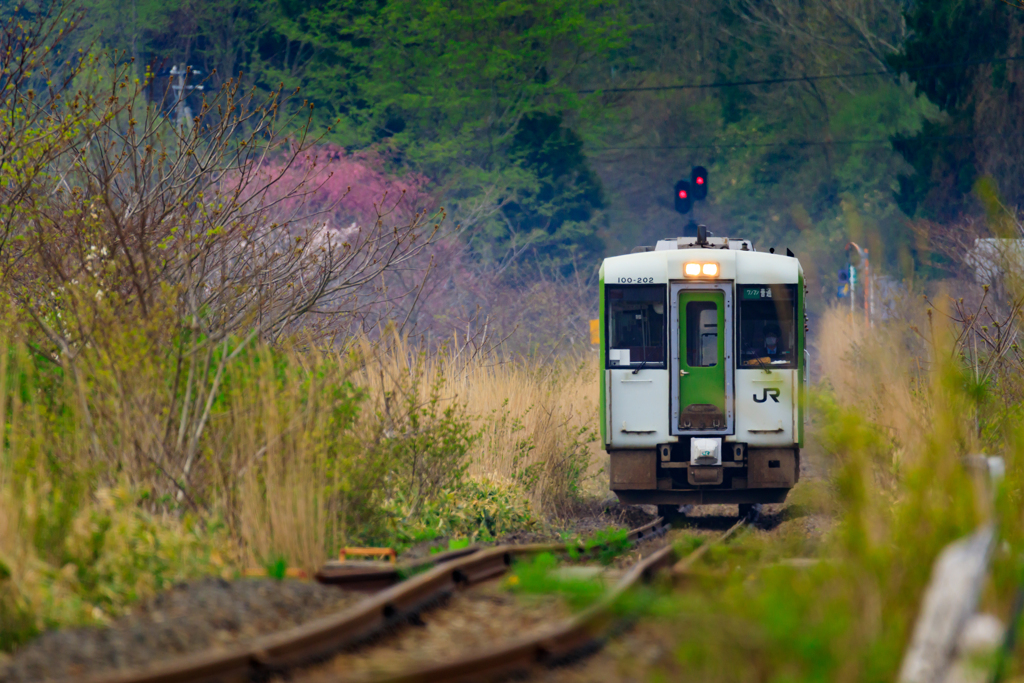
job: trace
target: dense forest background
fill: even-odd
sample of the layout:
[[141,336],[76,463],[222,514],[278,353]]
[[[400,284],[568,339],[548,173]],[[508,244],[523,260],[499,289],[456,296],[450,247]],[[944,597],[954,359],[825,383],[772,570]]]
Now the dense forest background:
[[[696,163],[710,168],[710,197],[696,212],[714,233],[751,238],[761,247],[792,248],[802,259],[812,285],[825,299],[835,294],[835,270],[846,261],[844,246],[852,239],[870,248],[874,266],[898,281],[937,275],[924,225],[947,225],[982,211],[975,190],[978,178],[991,177],[1005,206],[1015,207],[1024,195],[1020,82],[1024,79],[1024,10],[1005,0],[911,2],[906,0],[697,0],[685,4],[658,0],[514,0],[498,3],[443,0],[86,0],[78,46],[106,49],[162,76],[178,63],[199,71],[192,81],[213,89],[233,78],[256,90],[297,89],[290,107],[312,106],[314,129],[345,152],[375,159],[381,172],[415,181],[457,228],[461,252],[447,261],[474,269],[474,281],[450,272],[444,287],[476,291],[462,306],[500,305],[480,293],[497,283],[574,282],[585,290],[601,257],[679,233],[685,220],[672,210],[671,186]],[[190,92],[189,109],[199,108],[201,92]]]

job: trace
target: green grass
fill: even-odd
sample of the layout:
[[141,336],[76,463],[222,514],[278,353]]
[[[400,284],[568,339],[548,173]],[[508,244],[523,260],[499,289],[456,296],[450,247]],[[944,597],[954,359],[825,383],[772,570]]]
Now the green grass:
[[604,594],[606,589],[604,583],[598,579],[568,577],[557,574],[557,569],[562,565],[557,557],[550,553],[542,553],[533,558],[516,561],[511,572],[504,581],[504,585],[513,592],[528,595],[554,595],[564,600],[573,610],[580,610],[594,603]]

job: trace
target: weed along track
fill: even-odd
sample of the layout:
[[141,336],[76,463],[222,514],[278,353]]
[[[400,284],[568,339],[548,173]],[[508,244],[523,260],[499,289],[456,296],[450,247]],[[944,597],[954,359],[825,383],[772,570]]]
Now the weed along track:
[[[467,549],[434,557],[429,561],[400,567],[401,573],[419,572],[371,595],[318,583],[245,579],[234,583],[216,580],[192,609],[191,619],[210,622],[203,627],[191,621],[186,627],[195,633],[172,632],[174,622],[173,596],[155,599],[149,619],[134,621],[129,627],[55,634],[0,670],[3,680],[81,680],[93,683],[173,683],[179,681],[233,681],[268,678],[352,649],[382,635],[411,630],[425,611],[442,605],[463,609],[464,603],[454,600],[469,589],[506,573],[514,560],[565,552],[576,558],[602,553],[618,542],[620,551],[665,533],[660,519],[625,533],[587,543],[552,543]],[[498,619],[510,613],[514,602],[484,591],[467,601],[468,612],[485,612],[493,606]],[[358,580],[348,576],[340,582],[367,591],[388,581],[392,572],[364,572]],[[535,610],[535,623],[550,622],[553,614],[547,606]],[[233,641],[216,635],[226,626],[239,636]],[[307,608],[295,610],[296,603],[307,604]],[[259,593],[260,601],[248,594]],[[312,601],[319,609],[308,607]]]

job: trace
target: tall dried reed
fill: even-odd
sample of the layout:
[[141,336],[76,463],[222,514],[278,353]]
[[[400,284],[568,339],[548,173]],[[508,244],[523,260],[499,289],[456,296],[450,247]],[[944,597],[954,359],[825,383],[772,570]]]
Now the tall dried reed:
[[[962,464],[964,456],[978,452],[975,400],[965,380],[969,372],[967,360],[956,352],[954,331],[943,314],[918,300],[903,301],[901,314],[868,328],[838,307],[827,311],[820,327],[818,349],[822,378],[817,403],[822,410],[817,427],[825,449],[835,460],[837,481],[846,497],[846,529],[868,535],[854,543],[857,553],[870,551],[858,543],[887,544],[913,529],[918,545],[928,538],[937,543],[954,527],[967,528],[985,512],[975,506],[970,473]],[[916,525],[892,516],[892,506],[915,510]],[[954,512],[962,517],[957,523],[949,515]]]
[[473,353],[454,338],[451,344],[428,357],[405,339],[394,337],[374,350],[365,339],[359,349],[366,361],[357,372],[354,381],[368,390],[369,400],[377,412],[387,413],[390,401],[403,392],[403,377],[418,371],[430,379],[419,384],[420,401],[426,401],[426,390],[440,381],[446,400],[464,404],[481,432],[469,454],[470,476],[522,486],[537,510],[550,514],[564,514],[584,495],[588,477],[594,474],[594,464],[599,461],[597,432],[598,394],[596,358],[585,356],[541,360],[504,358],[498,353]]
[[464,480],[495,484],[510,495],[527,497],[536,513],[563,514],[582,499],[594,462],[597,399],[592,360],[555,360],[542,365],[461,351],[454,345],[429,353],[399,335],[380,340],[358,339],[346,353],[291,348],[267,349],[239,361],[225,385],[224,410],[211,422],[208,458],[202,470],[210,478],[212,507],[223,512],[248,564],[282,556],[295,565],[314,569],[346,542],[386,541],[395,525],[418,525],[424,509],[443,499],[463,511],[477,490],[459,488]]
[[928,363],[925,345],[912,329],[912,325],[923,322],[901,318],[897,324],[880,324],[868,329],[860,316],[851,316],[845,308],[833,307],[825,311],[816,330],[814,360],[822,387],[827,389],[839,404],[857,411],[861,417],[883,431],[892,439],[891,459],[897,464],[906,454],[919,451],[933,416],[930,394],[923,389],[928,377]]
[[353,488],[361,503],[354,506],[362,510],[379,484],[381,466],[364,447],[364,441],[350,433],[360,394],[347,383],[348,370],[338,359],[309,350],[301,354],[291,351],[276,359],[269,348],[262,348],[259,354],[245,360],[224,395],[232,410],[223,412],[212,428],[211,451],[217,489],[215,507],[224,511],[248,565],[280,558],[309,570],[321,565],[353,520],[348,519]]

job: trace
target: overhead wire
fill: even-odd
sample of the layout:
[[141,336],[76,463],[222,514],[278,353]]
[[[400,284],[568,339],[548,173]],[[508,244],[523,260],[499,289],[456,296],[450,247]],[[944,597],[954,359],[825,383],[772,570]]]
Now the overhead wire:
[[789,77],[735,81],[720,81],[709,83],[696,83],[655,86],[643,86],[604,88],[593,88],[578,90],[578,94],[666,91],[671,90],[704,89],[803,82],[811,82],[886,75],[895,76],[906,73],[947,68],[953,68],[1014,61],[1024,61],[1024,55],[1020,56],[1010,56],[984,60],[978,60],[909,67],[897,70],[880,70],[834,74],[821,74],[813,76]]
[[[609,88],[595,88],[579,90],[578,94],[661,91],[693,89],[704,89],[832,80],[878,76],[893,76],[905,73],[1018,61],[1024,61],[1024,55],[1002,57],[984,60],[975,60],[909,67],[897,70],[880,70],[834,74],[820,74],[815,76],[789,77],[735,81],[721,81],[702,84],[698,83],[657,86],[644,86]],[[729,149],[783,147],[806,147],[843,145],[890,146],[892,142],[891,138],[881,139],[801,140],[778,142],[746,143],[726,143],[714,142],[699,144],[652,146],[614,146],[594,148],[594,151],[622,151],[725,148]],[[990,135],[938,136],[917,139],[947,139],[989,137]]]
[[880,139],[865,139],[863,140],[836,140],[830,141],[826,140],[818,141],[810,140],[760,143],[713,143],[678,145],[652,146],[614,146],[595,148],[600,151],[627,150],[659,150],[682,149],[725,148],[749,148],[794,146],[799,147],[835,145],[876,144],[890,144],[892,140]]
[[[621,146],[593,147],[593,151],[638,151],[645,150],[656,151],[682,149],[735,148],[797,147],[844,145],[868,145],[889,146],[894,141],[890,138],[871,139],[808,140],[799,140],[776,142],[750,143],[720,143],[714,142],[699,144],[671,145],[658,146],[654,145],[642,146]],[[1002,136],[1001,132],[987,134],[930,136],[911,138],[915,142],[925,140],[937,140],[970,139]]]

